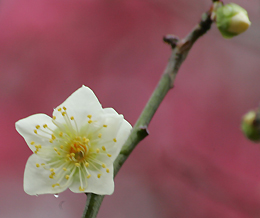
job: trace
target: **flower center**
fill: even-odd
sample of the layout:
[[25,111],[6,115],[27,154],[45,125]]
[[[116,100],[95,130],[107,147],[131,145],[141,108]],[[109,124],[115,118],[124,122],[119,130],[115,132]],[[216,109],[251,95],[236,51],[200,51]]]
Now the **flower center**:
[[[70,146],[69,154],[71,158],[70,159],[76,162],[82,162],[86,159],[88,152],[88,143],[86,143],[87,140],[83,141],[83,140],[74,139]],[[85,139],[85,137],[83,138]]]

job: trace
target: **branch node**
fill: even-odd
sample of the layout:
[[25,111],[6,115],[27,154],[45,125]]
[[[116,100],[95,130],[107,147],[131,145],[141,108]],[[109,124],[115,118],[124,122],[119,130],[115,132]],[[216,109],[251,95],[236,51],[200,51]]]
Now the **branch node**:
[[176,46],[179,40],[180,39],[176,36],[172,35],[169,35],[171,34],[167,35],[163,37],[163,41],[168,44],[171,45],[171,46],[173,50]]
[[138,135],[142,136],[144,138],[149,135],[148,127],[146,125],[144,126],[139,126],[139,128]]

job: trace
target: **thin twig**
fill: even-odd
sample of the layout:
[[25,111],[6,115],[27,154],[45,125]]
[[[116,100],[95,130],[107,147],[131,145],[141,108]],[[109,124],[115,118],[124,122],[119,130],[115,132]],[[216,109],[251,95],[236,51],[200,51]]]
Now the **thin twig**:
[[[114,177],[116,175],[123,164],[129,156],[139,142],[145,138],[148,134],[147,128],[151,120],[159,106],[162,101],[168,92],[173,86],[177,73],[182,63],[187,57],[188,53],[195,41],[209,30],[211,26],[212,22],[211,17],[210,19],[211,12],[206,12],[208,13],[203,14],[202,18],[200,22],[184,39],[180,40],[175,37],[172,38],[168,36],[164,37],[164,41],[168,43],[172,46],[172,53],[165,70],[157,86],[145,107],[135,125],[132,130],[131,134],[125,143],[119,155],[116,159],[114,163]],[[92,194],[87,194],[87,200],[85,209],[82,218],[94,218],[96,217],[104,196]]]

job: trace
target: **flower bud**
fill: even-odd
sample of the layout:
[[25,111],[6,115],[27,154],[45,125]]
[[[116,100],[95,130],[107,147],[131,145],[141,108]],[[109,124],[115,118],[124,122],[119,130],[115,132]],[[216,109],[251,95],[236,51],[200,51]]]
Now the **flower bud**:
[[216,22],[217,26],[221,33],[224,38],[231,38],[247,30],[251,23],[248,17],[247,11],[243,8],[238,5],[233,3],[229,3],[218,8],[216,12]]
[[242,122],[241,127],[244,134],[249,140],[257,142],[260,141],[260,120],[257,114],[257,111],[249,111],[247,114],[246,113],[242,119]]

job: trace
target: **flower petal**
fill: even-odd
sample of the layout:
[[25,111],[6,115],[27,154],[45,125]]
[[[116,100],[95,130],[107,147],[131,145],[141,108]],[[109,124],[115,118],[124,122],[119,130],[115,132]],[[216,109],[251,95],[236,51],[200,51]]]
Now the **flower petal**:
[[[85,86],[83,86],[77,90],[73,93],[60,105],[56,108],[61,108],[65,107],[67,108],[67,112],[69,117],[73,116],[75,119],[79,128],[87,123],[88,119],[87,115],[93,115],[91,116],[95,117],[101,113],[102,113],[102,108],[100,103],[92,90]],[[64,123],[64,119],[59,111],[55,109],[52,116],[56,116],[57,120],[62,123]]]
[[[25,140],[29,147],[34,153],[35,149],[35,144],[39,145],[40,144],[44,146],[44,145],[49,144],[49,140],[46,138],[52,138],[47,134],[43,132],[38,131],[41,136],[38,135],[34,133],[34,130],[36,130],[36,125],[40,125],[42,129],[42,125],[47,124],[51,129],[55,129],[55,127],[53,123],[52,122],[50,117],[44,114],[36,114],[20,120],[15,123],[16,130],[20,133]],[[32,146],[31,142],[36,142]]]
[[55,180],[49,178],[50,171],[46,170],[41,166],[36,168],[36,164],[40,164],[43,163],[42,159],[37,156],[38,155],[32,154],[29,158],[26,164],[24,175],[24,190],[26,193],[30,195],[47,194],[47,193],[52,194],[60,193],[61,192],[68,188],[69,187],[62,187],[56,186],[54,189],[52,186],[55,182]]
[[[112,115],[111,113],[105,116],[107,117],[103,120],[105,120],[107,127],[101,131],[102,135],[102,140],[97,144],[104,144],[106,148],[108,153],[112,155],[109,159],[109,162],[114,161],[118,155],[129,135],[132,128],[132,126],[124,119],[123,115]],[[102,160],[106,163],[108,161]],[[117,141],[115,143],[114,139],[115,140]]]
[[[87,180],[88,184],[86,190],[85,188],[84,192],[89,193],[93,193],[101,195],[111,195],[114,191],[113,171],[113,165],[111,163],[111,165],[106,167],[109,169],[109,173],[108,174],[105,170],[102,174],[100,178],[99,178],[96,176],[100,173],[97,171],[89,171],[91,175],[92,176],[88,179]],[[78,180],[74,180],[73,184],[70,186],[70,190],[73,192],[78,193],[83,192],[79,190],[79,188],[81,185],[79,180],[77,179]]]

